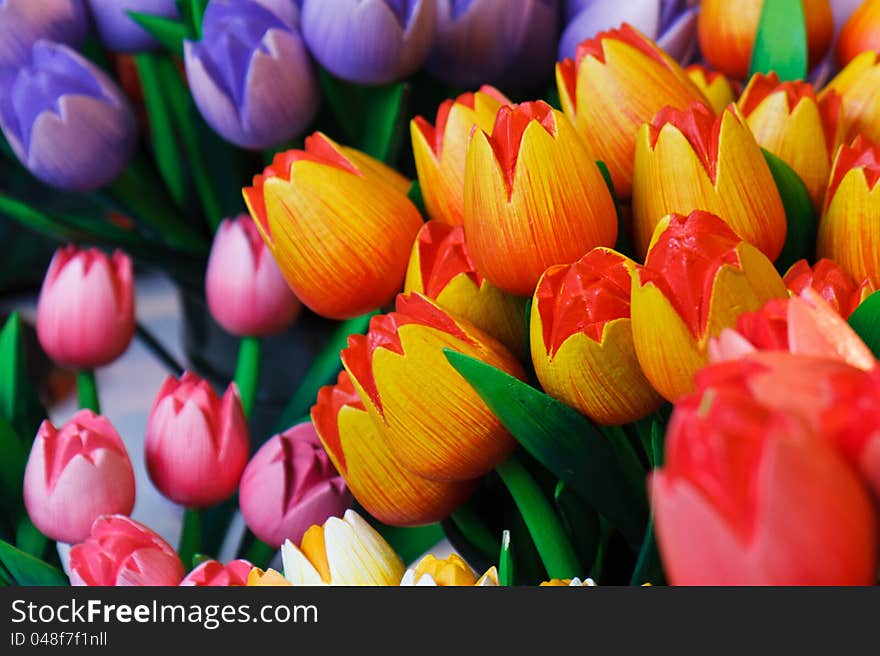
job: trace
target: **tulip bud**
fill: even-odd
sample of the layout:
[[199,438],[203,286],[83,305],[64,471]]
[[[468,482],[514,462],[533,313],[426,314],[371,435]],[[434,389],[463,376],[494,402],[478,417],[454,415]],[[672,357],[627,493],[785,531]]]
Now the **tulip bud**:
[[717,114],[722,113],[726,107],[735,101],[738,94],[734,92],[734,87],[728,78],[719,72],[700,64],[692,64],[685,69],[689,78],[699,89],[704,95],[713,111]]
[[110,363],[127,350],[135,329],[135,305],[131,258],[118,250],[110,257],[95,248],[82,250],[70,244],[55,251],[42,285],[37,306],[37,334],[42,348],[55,362],[83,369],[90,369]]
[[[711,66],[736,79],[744,79],[748,74],[763,6],[765,0],[741,0],[734,2],[727,0],[702,0],[698,21],[698,34],[700,50],[703,56]],[[834,23],[829,0],[802,0],[807,36],[810,68],[818,63],[830,46],[834,32]]]
[[194,99],[202,115],[212,128],[227,140],[241,147],[257,149],[270,147],[299,135],[313,119],[317,110],[319,97],[318,86],[307,50],[296,28],[290,26],[274,13],[254,2],[222,3],[209,3],[204,15],[201,40],[197,42],[186,40],[184,46],[187,76]]
[[175,0],[88,0],[97,30],[103,44],[111,51],[131,53],[154,49],[159,45],[153,37],[127,14],[131,11],[172,19],[178,18],[178,12]]
[[113,81],[95,65],[66,46],[41,40],[34,44],[26,61],[11,72],[11,77],[0,98],[0,126],[14,154],[33,175],[52,186],[75,191],[91,191],[114,180],[127,164],[136,141],[136,124],[134,115],[126,99]]
[[3,0],[0,4],[0,70],[13,68],[21,65],[29,60],[31,48],[36,41],[44,39],[78,48],[84,42],[88,31],[88,15],[81,0],[42,0],[38,2],[31,0]]
[[464,186],[467,149],[472,129],[476,125],[480,130],[491,131],[498,110],[509,102],[505,96],[491,86],[483,85],[478,92],[462,94],[454,100],[449,99],[440,104],[434,127],[419,115],[411,121],[410,127],[414,156],[422,194],[428,214],[435,220],[452,225],[461,225],[464,220]]
[[412,587],[439,586],[447,587],[456,586],[497,587],[498,583],[497,569],[493,566],[482,576],[478,578],[476,574],[466,562],[457,554],[453,553],[446,558],[440,560],[431,554],[424,556],[414,568],[408,568],[400,582],[400,586]]
[[724,329],[718,337],[710,340],[709,348],[710,358],[714,361],[735,359],[755,350],[779,350],[793,353],[841,360],[853,366],[867,370],[874,368],[876,361],[871,351],[840,315],[812,288],[806,288],[802,297],[795,297],[784,299],[773,299],[757,312],[745,312],[738,318],[734,328]]
[[513,354],[523,354],[526,337],[524,316],[525,308],[524,299],[504,293],[481,275],[476,269],[469,252],[461,225],[453,227],[429,220],[422,228],[414,244],[404,287],[404,293],[417,292],[435,300],[440,307],[451,314],[466,320],[504,344]]
[[448,362],[442,350],[448,348],[479,359],[518,378],[525,377],[521,366],[502,345],[467,322],[446,313],[424,296],[415,293],[398,297],[395,312],[372,318],[368,335],[353,335],[340,357],[369,415],[379,427],[384,427],[385,443],[404,468],[417,475],[439,481],[462,481],[478,478],[495,467],[509,455],[516,443],[475,391]]
[[694,102],[706,102],[704,96],[678,64],[646,37],[627,24],[620,28],[601,33],[579,45],[574,59],[567,59],[557,64],[556,77],[562,107],[593,157],[604,162],[608,167],[616,193],[622,198],[629,198],[632,192],[635,140],[639,127],[665,106],[686,107]]
[[701,210],[718,215],[743,239],[757,247],[772,261],[778,256],[784,245],[787,227],[785,211],[771,172],[753,135],[734,107],[725,110],[716,118],[706,106],[696,104],[683,112],[669,107],[660,111],[650,123],[642,126],[637,138],[633,195],[634,234],[638,253],[645,253],[656,225],[667,214]]
[[300,304],[289,288],[251,218],[245,213],[231,219],[226,219],[220,225],[215,235],[205,277],[205,291],[209,309],[214,319],[229,333],[240,336],[266,336],[285,330],[293,323],[300,311]]
[[436,24],[436,0],[412,0],[405,2],[394,0],[305,0],[302,4],[302,29],[311,53],[323,67],[336,76],[355,83],[369,85],[382,84],[407,77],[419,69],[428,56],[433,41]]
[[271,438],[258,450],[245,469],[239,489],[239,505],[246,524],[259,539],[278,549],[286,538],[298,543],[309,526],[323,523],[328,517],[341,514],[349,507],[351,499],[343,480],[337,473],[323,449],[311,423],[305,422]]
[[186,371],[179,380],[170,375],[164,382],[151,409],[147,423],[145,443],[147,469],[153,483],[163,495],[181,505],[192,508],[208,507],[223,501],[235,492],[248,457],[249,441],[247,424],[235,384],[230,384],[221,400],[206,380]]
[[184,577],[185,570],[177,554],[171,546],[157,534],[142,524],[122,515],[105,515],[95,520],[89,538],[71,548],[69,556],[69,575],[72,586],[177,586]]
[[781,83],[775,72],[768,75],[755,74],[749,82],[738,103],[738,108],[745,119],[758,144],[784,161],[797,173],[806,186],[815,207],[820,209],[830,171],[831,155],[836,145],[840,99],[836,94],[826,94],[819,102],[811,84],[800,81]]
[[567,23],[559,43],[559,60],[575,57],[578,44],[603,31],[612,29],[623,23],[628,23],[652,40],[675,60],[684,61],[692,57],[696,43],[697,0],[642,0],[638,2],[620,2],[616,0],[567,0],[566,5]]
[[698,210],[689,216],[673,215],[664,218],[659,224],[644,267],[634,270],[631,303],[631,325],[637,357],[646,377],[660,394],[671,402],[692,391],[694,374],[708,362],[708,340],[734,324],[742,312],[758,310],[771,298],[786,298],[787,292],[780,277],[769,260],[749,243],[740,240],[720,218]]
[[306,139],[305,150],[292,150],[278,154],[262,175],[255,176],[253,186],[244,189],[245,201],[259,231],[296,296],[315,313],[334,319],[351,318],[376,309],[390,302],[402,286],[412,243],[422,224],[421,214],[406,196],[410,183],[390,168],[358,151],[340,146],[320,132]]
[[600,424],[626,424],[648,415],[660,406],[661,400],[643,374],[637,359],[631,330],[630,309],[631,280],[629,270],[634,264],[615,251],[600,248],[592,250],[573,265],[551,267],[543,275],[534,295],[531,312],[531,351],[536,374],[546,392],[582,412]]
[[250,587],[284,587],[291,586],[291,583],[285,579],[283,575],[272,569],[264,571],[259,568],[254,567],[248,576],[246,585]]
[[847,584],[866,585],[875,581],[877,562],[877,530],[875,513],[865,489],[848,465],[827,444],[793,416],[768,409],[744,395],[718,390],[689,396],[677,404],[667,434],[664,466],[652,476],[650,486],[659,547],[669,581],[676,585],[796,585]]
[[468,146],[465,182],[465,228],[471,253],[479,271],[502,290],[513,294],[530,295],[547,266],[572,263],[594,246],[613,246],[617,236],[616,208],[599,169],[564,116],[542,101],[502,107],[499,111],[491,134],[476,129]]
[[794,295],[799,295],[809,288],[817,291],[821,297],[845,319],[876,289],[869,279],[865,278],[859,283],[830,259],[820,259],[812,268],[807,261],[802,259],[791,266],[784,276],[785,285]]
[[880,141],[880,61],[877,53],[871,51],[860,54],[856,57],[828,83],[819,95],[820,100],[831,94],[840,95],[839,126],[837,144],[850,144],[858,135],[873,141]]
[[233,587],[246,586],[251,571],[255,569],[251,563],[245,560],[240,559],[231,561],[225,565],[215,560],[206,560],[194,569],[181,581],[180,586],[217,587]]
[[397,586],[405,571],[404,564],[384,539],[358,514],[352,510],[347,510],[342,518],[331,517],[322,525],[312,526],[305,534],[299,549],[289,540],[281,547],[285,578],[294,585],[379,586]]
[[96,518],[106,514],[128,515],[132,510],[135,498],[135,482],[131,463],[121,438],[107,419],[88,410],[80,410],[59,430],[48,420],[43,421],[34,440],[24,475],[24,502],[32,522],[44,534],[54,540],[66,543],[76,543],[86,539]]
[[840,31],[836,46],[836,58],[839,66],[844,67],[858,55],[867,51],[880,52],[880,2],[876,0],[866,0],[852,13]]
[[880,178],[880,148],[859,136],[850,146],[844,145],[838,150],[832,170],[818,231],[817,252],[819,256],[832,259],[857,280],[868,278],[875,287],[880,283],[880,224],[877,219],[880,214],[880,187],[876,184]]
[[360,505],[371,515],[386,524],[396,526],[409,526],[427,524],[443,520],[467,499],[474,487],[474,482],[436,482],[417,475],[404,468],[386,444],[384,427],[373,422],[353,385],[347,372],[341,371],[336,385],[321,388],[311,412],[312,421],[326,452]]

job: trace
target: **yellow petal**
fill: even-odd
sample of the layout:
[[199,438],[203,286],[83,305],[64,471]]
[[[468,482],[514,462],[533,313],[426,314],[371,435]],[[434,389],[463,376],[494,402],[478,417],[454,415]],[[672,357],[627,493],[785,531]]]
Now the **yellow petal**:
[[259,568],[255,567],[249,573],[247,581],[247,586],[257,587],[278,586],[289,586],[292,584],[285,579],[282,575],[273,569],[269,569],[264,572]]
[[828,84],[820,95],[820,99],[826,94],[832,91],[839,93],[841,97],[841,106],[839,119],[841,124],[838,143],[849,143],[860,134],[872,141],[880,141],[880,65],[877,54],[871,50],[857,56],[835,77]]

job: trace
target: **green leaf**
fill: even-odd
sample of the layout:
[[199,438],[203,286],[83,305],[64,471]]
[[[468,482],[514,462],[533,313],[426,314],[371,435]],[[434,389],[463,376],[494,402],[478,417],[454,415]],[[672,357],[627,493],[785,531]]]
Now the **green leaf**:
[[0,568],[13,585],[24,586],[69,586],[69,581],[62,571],[20,550],[0,539]]
[[649,523],[629,585],[638,586],[648,583],[655,585],[665,585],[665,578],[654,532],[654,522],[652,517]]
[[647,519],[647,504],[644,491],[627,484],[627,476],[608,441],[590,421],[566,405],[519,380],[481,361],[449,349],[444,349],[448,361],[470,384],[497,417],[526,450],[598,512],[619,528],[635,551],[640,547]]
[[47,546],[50,542],[48,538],[37,529],[25,513],[19,520],[16,529],[16,547],[21,550],[37,558],[42,558]]
[[806,24],[802,0],[764,0],[752,56],[750,74],[776,72],[781,80],[801,80],[805,78],[808,70],[808,54]]
[[23,476],[28,454],[21,439],[13,427],[4,417],[0,417],[0,506],[11,520],[17,517],[22,513],[22,492]]
[[189,36],[186,25],[178,20],[161,16],[131,11],[127,11],[128,16],[155,38],[165,48],[179,56],[183,57],[183,40]]
[[808,190],[796,172],[781,159],[765,149],[761,149],[778,189],[785,210],[787,227],[785,244],[775,264],[778,270],[784,274],[791,265],[798,260],[804,258],[811,259],[815,250],[815,245],[818,227],[817,217]]
[[0,194],[0,212],[8,216],[30,229],[60,241],[77,241],[82,235],[69,226],[42,213],[30,206],[4,194]]
[[0,333],[0,416],[7,421],[22,440],[23,448],[29,449],[30,443],[46,414],[35,388],[32,384],[27,373],[24,347],[21,334],[21,319],[18,312],[13,312]]
[[500,586],[513,586],[515,581],[514,564],[510,534],[510,530],[504,530],[502,533],[501,548],[499,558],[499,564],[498,573]]
[[473,509],[465,504],[452,513],[451,520],[462,536],[467,542],[481,552],[484,557],[493,561],[499,549],[498,538],[489,529]]
[[308,413],[315,400],[319,387],[333,383],[342,366],[340,360],[340,351],[347,346],[349,336],[353,334],[361,334],[366,331],[372,316],[377,313],[373,312],[342,322],[312,362],[278,420],[276,427],[279,432],[286,430],[299,418]]
[[[554,501],[566,531],[575,548],[582,563],[589,566],[594,562],[598,551],[601,535],[599,518],[595,511],[584,503],[563,481],[559,481],[554,492]],[[589,567],[577,575],[582,578]]]
[[415,559],[430,550],[445,537],[443,531],[439,523],[418,527],[394,527],[383,524],[371,518],[371,523],[406,564],[413,563]]
[[201,27],[202,27],[203,16],[210,0],[190,0],[190,6],[191,8],[189,13],[192,24],[192,29],[197,39],[201,39],[202,33]]
[[409,93],[409,86],[403,83],[396,83],[391,85],[364,88],[363,129],[358,144],[359,148],[371,156],[392,166],[396,164],[406,117],[406,104]]
[[864,300],[849,317],[848,323],[871,350],[876,357],[880,358],[880,291],[873,293]]

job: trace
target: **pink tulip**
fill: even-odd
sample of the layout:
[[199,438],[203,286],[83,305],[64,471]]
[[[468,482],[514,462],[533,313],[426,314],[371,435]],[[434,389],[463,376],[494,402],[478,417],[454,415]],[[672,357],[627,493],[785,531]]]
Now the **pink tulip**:
[[290,326],[299,314],[301,306],[283,278],[277,265],[248,214],[240,214],[236,218],[223,220],[215,236],[206,272],[206,295],[210,311],[215,320],[229,333],[240,336],[263,336],[279,332]]
[[74,546],[70,551],[69,570],[71,584],[75,586],[178,586],[184,575],[184,567],[174,549],[157,534],[145,526],[127,517],[119,515],[105,515],[94,521],[89,539]]
[[277,548],[287,539],[298,545],[304,532],[312,525],[321,525],[331,516],[341,515],[350,505],[351,497],[342,478],[337,473],[323,448],[311,422],[297,425],[267,441],[252,458],[242,477],[239,493],[240,509],[248,527],[261,540]]
[[224,500],[234,493],[248,458],[249,450],[248,427],[235,383],[230,384],[221,400],[207,381],[187,371],[179,380],[169,375],[160,389],[149,416],[146,431],[146,462],[150,478],[163,495],[179,504],[192,508],[208,507]]
[[24,501],[31,520],[42,533],[54,540],[67,543],[75,543],[86,539],[96,518],[106,514],[130,514],[135,498],[135,484],[133,470],[124,445],[117,432],[106,418],[85,409],[79,411],[59,430],[48,420],[43,421],[33,443],[24,476]]
[[251,563],[242,559],[230,561],[225,565],[215,560],[208,560],[200,564],[187,575],[179,585],[183,586],[216,587],[246,586],[250,571],[254,568]]
[[727,389],[691,394],[677,403],[667,433],[665,465],[651,477],[651,495],[659,547],[670,583],[683,585],[870,585],[877,580],[877,518],[865,486],[844,459],[795,415],[769,409],[747,395]]
[[80,250],[76,246],[68,245],[57,250],[51,262],[41,289],[37,311],[37,332],[40,343],[48,355],[58,363],[82,369],[90,369],[112,362],[127,349],[135,330],[135,304],[131,258],[120,251],[115,251],[111,257],[94,248]]

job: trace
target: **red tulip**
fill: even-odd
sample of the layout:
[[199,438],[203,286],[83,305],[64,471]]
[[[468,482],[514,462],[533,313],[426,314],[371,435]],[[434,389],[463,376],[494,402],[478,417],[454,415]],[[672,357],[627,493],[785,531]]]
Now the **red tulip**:
[[207,560],[196,567],[181,581],[180,586],[218,587],[246,586],[248,577],[254,566],[246,560],[238,559],[230,562],[225,565],[215,560]]
[[875,291],[875,287],[867,277],[859,282],[830,259],[820,259],[812,268],[806,260],[800,260],[791,266],[784,276],[785,285],[792,293],[800,295],[807,287],[817,291],[821,297],[846,320],[865,298]]

